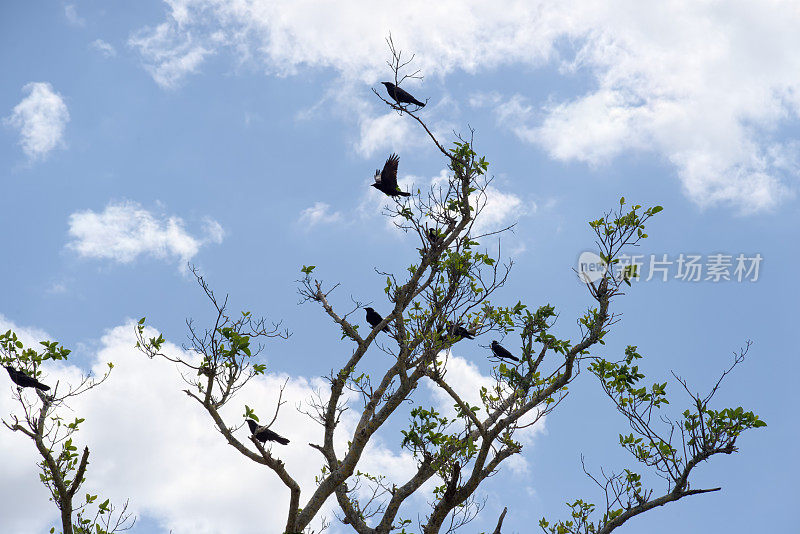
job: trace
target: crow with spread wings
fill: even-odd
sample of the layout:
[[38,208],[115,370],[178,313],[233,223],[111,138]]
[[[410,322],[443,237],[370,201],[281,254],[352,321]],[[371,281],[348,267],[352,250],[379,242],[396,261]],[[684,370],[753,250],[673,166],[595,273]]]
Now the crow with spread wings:
[[399,158],[396,154],[391,154],[387,160],[382,171],[377,169],[374,177],[375,181],[371,186],[374,187],[388,196],[393,197],[399,196],[408,197],[411,193],[400,191],[397,181],[397,174]]

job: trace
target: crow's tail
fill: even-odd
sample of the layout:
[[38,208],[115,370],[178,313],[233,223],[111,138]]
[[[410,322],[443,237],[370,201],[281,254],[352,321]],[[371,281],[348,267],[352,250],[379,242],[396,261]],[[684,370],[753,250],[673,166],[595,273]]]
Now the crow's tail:
[[399,196],[408,197],[412,194],[408,192],[402,192],[402,191],[397,194],[401,195]]
[[420,107],[425,107],[425,103],[423,103],[415,99],[413,102],[416,105]]
[[283,445],[287,445],[290,441],[290,440],[281,436],[277,436],[274,440]]

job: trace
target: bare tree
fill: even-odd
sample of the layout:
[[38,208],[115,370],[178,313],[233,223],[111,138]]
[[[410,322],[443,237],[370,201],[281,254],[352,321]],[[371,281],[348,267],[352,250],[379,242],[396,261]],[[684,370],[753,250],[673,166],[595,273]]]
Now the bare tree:
[[[457,135],[450,149],[440,142],[418,112],[374,93],[389,107],[417,122],[443,157],[449,171],[448,179],[402,200],[392,199],[384,212],[399,229],[416,239],[418,256],[403,274],[377,271],[386,280],[384,289],[391,311],[369,331],[360,332],[356,321],[364,306],[360,301],[343,313],[332,295],[339,284],[330,285],[314,276],[315,266],[303,266],[299,290],[302,302],[316,304],[354,345],[348,359],[327,374],[329,391],[312,401],[307,412],[322,428],[319,442],[308,444],[321,455],[323,467],[315,488],[306,497],[283,463],[254,439],[249,447],[232,436],[237,427],[226,424],[217,412],[246,382],[265,369],[251,361],[250,339],[289,335],[247,314],[233,320],[200,275],[194,272],[217,312],[216,323],[199,336],[189,321],[191,346],[200,360],[163,354],[163,336],[145,337],[144,318],[137,329],[138,345],[149,357],[165,357],[187,369],[188,394],[204,407],[225,439],[243,455],[275,472],[290,494],[285,533],[310,532],[328,498],[334,497],[341,512],[341,521],[360,534],[403,532],[413,521],[404,515],[409,498],[430,480],[438,482],[430,508],[417,526],[425,534],[452,532],[471,521],[482,508],[477,491],[483,481],[497,472],[504,460],[522,451],[523,445],[514,439],[517,433],[553,411],[566,396],[568,386],[579,374],[581,361],[592,361],[592,372],[612,372],[589,354],[618,320],[611,305],[636,271],[608,269],[596,280],[587,282],[591,304],[581,317],[573,339],[559,339],[552,331],[558,314],[551,304],[532,309],[520,302],[502,307],[490,299],[507,280],[512,264],[501,262],[501,250],[491,253],[483,246],[486,237],[509,230],[505,227],[481,232],[477,224],[487,203],[488,162],[475,151],[473,130],[466,136]],[[462,391],[446,377],[451,346],[461,340],[454,327],[461,326],[474,336],[519,334],[519,363],[500,362],[492,368],[493,386],[479,390],[480,404],[470,405],[471,391]],[[403,431],[402,445],[416,458],[416,471],[406,480],[394,481],[381,474],[364,472],[360,467],[367,445],[391,418],[407,413],[399,407],[411,400],[409,427]],[[592,222],[604,262],[615,267],[622,251],[645,238],[645,223],[662,209],[626,205],[623,199],[617,211]],[[419,403],[419,386],[428,381],[450,398],[457,411],[453,419]],[[389,355],[390,364],[378,374],[368,372],[363,359],[373,346]],[[403,74],[409,63],[389,40],[395,85],[420,73]],[[358,410],[356,427],[346,435],[346,447],[339,449],[342,415],[347,410]],[[378,336],[387,328],[392,342],[379,342]],[[502,511],[495,532],[499,534],[506,511]],[[357,403],[346,401],[355,391]],[[273,421],[282,407],[279,399]]]
[[[63,534],[109,534],[126,530],[133,526],[135,520],[127,511],[128,501],[117,511],[108,499],[98,503],[98,495],[87,494],[76,502],[75,498],[85,482],[90,453],[87,445],[80,454],[73,438],[84,418],[77,417],[70,423],[60,413],[69,408],[68,401],[87,392],[103,383],[108,377],[113,366],[110,362],[106,373],[99,378],[84,374],[78,384],[56,384],[44,392],[35,388],[27,390],[21,387],[14,388],[13,395],[21,411],[7,415],[2,421],[9,430],[23,434],[32,441],[42,459],[39,464],[41,481],[47,488],[60,511]],[[56,342],[42,341],[43,350],[38,352],[31,348],[25,348],[15,333],[10,330],[0,335],[0,361],[34,379],[40,376],[42,362],[67,359],[70,351]]]

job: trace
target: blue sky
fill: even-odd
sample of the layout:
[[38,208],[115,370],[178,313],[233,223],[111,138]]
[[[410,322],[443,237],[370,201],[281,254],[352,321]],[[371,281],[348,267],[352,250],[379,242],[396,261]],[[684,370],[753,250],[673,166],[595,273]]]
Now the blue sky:
[[[673,370],[700,391],[711,386],[737,349],[753,339],[749,357],[724,384],[717,406],[740,405],[759,414],[770,426],[741,437],[739,454],[714,460],[697,471],[697,487],[724,487],[721,492],[686,499],[632,520],[619,532],[716,532],[788,531],[795,521],[785,498],[797,495],[798,459],[780,452],[796,442],[798,351],[791,342],[797,307],[798,146],[800,13],[791,2],[688,5],[615,1],[599,6],[587,1],[502,3],[440,2],[436,8],[410,1],[406,13],[371,3],[173,1],[167,2],[6,2],[0,9],[0,170],[4,194],[1,329],[15,328],[31,339],[47,336],[75,350],[74,364],[86,369],[110,358],[117,366],[111,380],[73,408],[88,418],[81,436],[94,451],[88,483],[118,501],[128,497],[139,520],[133,533],[251,532],[258,518],[283,518],[283,488],[271,473],[261,473],[229,448],[185,395],[174,369],[133,352],[130,320],[143,316],[177,346],[185,339],[185,317],[208,321],[211,311],[184,265],[194,262],[218,292],[230,294],[232,309],[247,309],[285,323],[293,336],[270,344],[264,355],[270,374],[233,402],[233,417],[245,402],[269,409],[276,383],[289,376],[291,398],[301,402],[349,349],[318,307],[296,304],[299,267],[313,263],[324,280],[341,283],[333,303],[346,310],[354,298],[387,309],[380,270],[399,271],[413,261],[417,244],[386,224],[370,177],[392,151],[399,152],[401,184],[423,188],[444,169],[444,161],[411,120],[389,112],[370,90],[388,77],[385,38],[390,30],[398,47],[414,52],[425,79],[407,88],[430,102],[421,114],[446,143],[471,125],[496,181],[487,216],[496,227],[516,222],[515,232],[502,238],[503,254],[516,262],[509,283],[494,299],[499,303],[555,304],[560,313],[558,333],[575,338],[575,321],[591,300],[571,269],[593,241],[586,221],[613,207],[619,198],[666,208],[649,224],[649,236],[637,254],[762,256],[758,281],[679,281],[641,281],[616,303],[623,317],[597,355],[615,359],[629,343],[639,347],[649,379],[664,382]],[[567,517],[564,502],[579,497],[599,503],[602,497],[579,469],[582,452],[589,467],[629,467],[615,437],[628,429],[589,374],[582,374],[559,409],[529,436],[522,459],[486,483],[486,507],[469,531],[488,530],[507,505],[506,532],[530,532],[534,521]],[[42,532],[57,516],[38,483],[30,442],[4,431],[0,437],[0,484],[0,532]],[[275,426],[294,439],[284,458],[310,481],[315,428],[290,406]],[[372,467],[402,477],[410,460],[398,449],[400,421],[376,445]],[[486,350],[462,343],[455,352],[466,385],[489,373]],[[673,384],[673,410],[681,413],[687,400]],[[25,514],[38,522],[27,529],[19,525]],[[408,515],[425,512],[421,498]],[[0,404],[7,415],[9,389]]]

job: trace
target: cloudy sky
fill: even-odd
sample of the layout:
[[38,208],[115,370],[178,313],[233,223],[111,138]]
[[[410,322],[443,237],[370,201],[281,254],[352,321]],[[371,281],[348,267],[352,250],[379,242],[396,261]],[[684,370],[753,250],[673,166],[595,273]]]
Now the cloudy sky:
[[[316,307],[296,303],[300,266],[314,264],[322,279],[342,283],[332,300],[344,310],[355,299],[388,309],[379,270],[398,272],[414,260],[417,244],[381,218],[382,198],[367,184],[390,152],[398,152],[403,187],[422,187],[442,177],[445,162],[414,123],[387,110],[371,91],[388,78],[386,36],[414,56],[424,78],[406,87],[428,103],[421,115],[445,143],[473,126],[477,150],[487,157],[494,180],[484,222],[489,228],[518,223],[501,241],[503,255],[515,259],[512,276],[496,303],[554,304],[560,313],[559,335],[576,337],[575,319],[591,301],[571,270],[592,241],[586,221],[613,207],[619,197],[665,208],[648,227],[650,237],[639,249],[645,278],[616,303],[623,317],[597,355],[615,359],[629,343],[647,357],[643,367],[653,381],[664,382],[673,370],[699,391],[707,389],[747,339],[754,341],[749,357],[723,387],[717,407],[741,405],[759,414],[770,425],[740,439],[741,452],[698,467],[695,487],[724,487],[721,492],[686,499],[631,521],[619,532],[683,533],[787,531],[797,515],[783,504],[797,492],[798,458],[782,454],[800,439],[796,425],[798,350],[791,341],[800,290],[792,265],[798,265],[798,162],[800,130],[800,9],[796,2],[668,2],[614,1],[404,2],[403,8],[356,1],[187,0],[118,2],[91,0],[72,2],[4,2],[0,8],[0,179],[3,183],[0,330],[13,328],[29,340],[54,339],[75,350],[71,365],[46,369],[49,379],[68,379],[110,361],[116,364],[111,380],[71,406],[87,422],[79,437],[93,449],[86,488],[130,504],[138,519],[133,534],[279,532],[287,495],[273,474],[257,469],[231,450],[184,394],[174,366],[148,360],[133,350],[132,320],[146,315],[178,352],[186,336],[185,318],[208,321],[211,310],[185,266],[195,263],[218,293],[229,293],[232,306],[282,321],[293,336],[269,343],[263,357],[269,372],[240,393],[228,412],[236,419],[244,403],[268,411],[285,379],[289,401],[275,427],[293,441],[279,453],[306,489],[322,464],[306,443],[319,440],[319,431],[297,410],[349,347]],[[526,534],[541,517],[566,518],[565,500],[603,498],[580,470],[581,453],[590,469],[631,467],[616,441],[626,427],[590,376],[583,374],[557,412],[525,437],[526,452],[485,485],[486,507],[469,531],[489,530],[507,505],[506,532]],[[27,534],[47,531],[58,516],[38,481],[31,443],[0,428],[0,532]],[[368,468],[401,481],[413,466],[394,432],[383,433],[368,454]],[[459,347],[450,363],[453,380],[477,387],[487,376],[486,338]],[[12,411],[10,381],[0,376],[0,414]],[[695,278],[682,269],[691,256],[703,270]],[[408,516],[425,513],[424,494],[410,505]],[[672,408],[683,412],[687,399],[674,387]],[[429,391],[419,391],[425,402],[447,404]],[[712,275],[715,261],[729,279]]]

